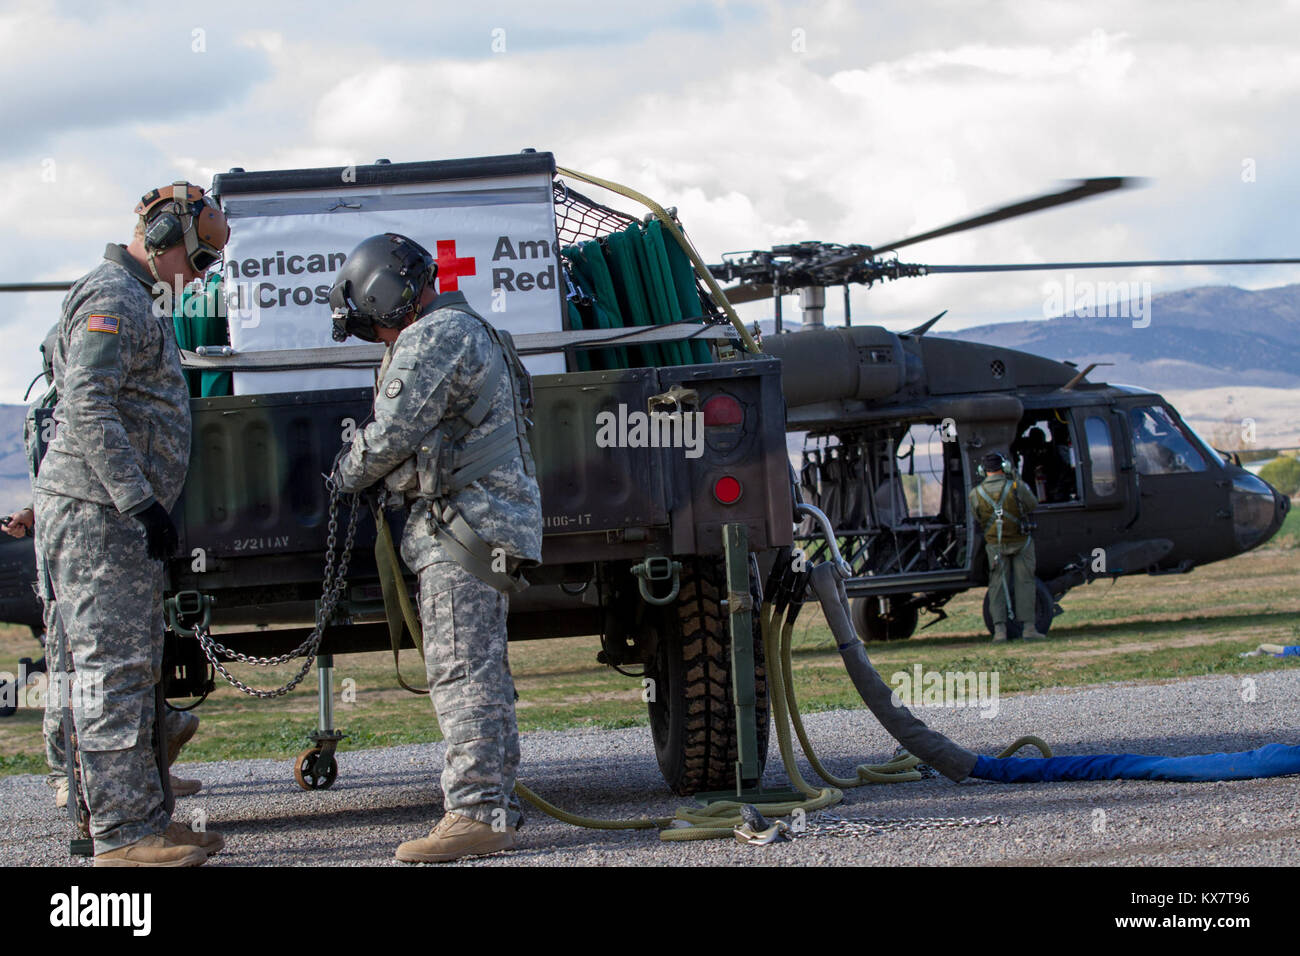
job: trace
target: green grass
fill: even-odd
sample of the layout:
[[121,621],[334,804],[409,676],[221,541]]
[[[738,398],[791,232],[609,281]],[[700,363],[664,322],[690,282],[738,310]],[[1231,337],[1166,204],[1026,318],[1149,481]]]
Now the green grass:
[[1272,546],[1290,548],[1300,548],[1300,511],[1293,509],[1287,515],[1281,528],[1270,544]]
[[[962,594],[947,605],[948,618],[907,641],[870,645],[871,658],[885,679],[918,663],[930,671],[997,671],[1002,694],[1123,681],[1159,681],[1203,675],[1242,675],[1300,665],[1300,660],[1239,656],[1262,643],[1300,644],[1300,520],[1293,514],[1271,547],[1180,576],[1130,578],[1076,589],[1061,602],[1067,613],[1055,620],[1048,642],[992,645],[983,629],[980,592]],[[597,638],[582,637],[514,643],[509,654],[520,696],[518,715],[521,730],[614,729],[647,724],[640,682],[596,663]],[[253,701],[223,684],[199,710],[204,726],[184,752],[184,761],[263,757],[288,760],[305,746],[316,719],[315,681],[310,679],[292,693],[274,701]],[[430,702],[401,691],[393,677],[391,654],[375,653],[336,657],[336,724],[349,735],[341,750],[440,740]],[[820,610],[808,604],[793,636],[795,684],[801,710],[808,712],[863,706],[844,674]],[[44,772],[40,710],[24,706],[15,717],[0,720],[0,774]],[[0,627],[0,670],[15,671],[18,657],[40,653],[26,630]],[[285,678],[240,667],[235,673],[258,686],[273,686]],[[417,654],[406,652],[402,667],[408,682],[417,683],[422,670]]]

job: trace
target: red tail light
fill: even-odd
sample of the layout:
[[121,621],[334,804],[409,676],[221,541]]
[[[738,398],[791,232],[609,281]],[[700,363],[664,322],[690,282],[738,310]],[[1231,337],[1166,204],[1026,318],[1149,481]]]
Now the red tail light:
[[702,406],[704,427],[739,425],[743,423],[744,415],[742,406],[737,400],[728,395],[719,394],[708,399]]
[[728,506],[735,503],[742,497],[742,490],[740,482],[732,476],[723,476],[716,481],[713,488],[713,493],[717,501]]

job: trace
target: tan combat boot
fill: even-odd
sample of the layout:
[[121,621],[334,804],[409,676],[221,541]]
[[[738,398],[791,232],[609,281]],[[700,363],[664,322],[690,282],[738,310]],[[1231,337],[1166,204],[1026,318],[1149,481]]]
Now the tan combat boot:
[[1044,640],[1046,636],[1038,631],[1032,624],[1026,624],[1022,632],[1022,639],[1027,641],[1038,640]]
[[[195,717],[180,734],[168,739],[167,754],[167,766],[170,767],[177,759],[181,750],[193,737],[199,725],[199,718]],[[198,793],[202,786],[201,781],[194,779],[180,778],[170,774],[170,787],[174,797],[185,797]]]
[[180,778],[170,774],[170,786],[174,797],[183,797],[190,796],[200,791],[202,787],[201,782],[196,779]]
[[165,832],[166,838],[172,843],[178,845],[194,846],[201,849],[208,855],[212,855],[220,851],[225,845],[223,836],[219,832],[213,831],[196,831],[176,821],[172,821]]
[[185,867],[202,865],[207,859],[207,854],[197,846],[176,844],[159,834],[152,834],[134,843],[117,849],[96,854],[94,858],[94,867]]
[[[192,779],[180,778],[169,774],[171,789],[174,797],[183,797],[192,795],[200,791],[202,785],[200,781]],[[66,808],[69,794],[68,785],[66,779],[57,784],[54,793],[55,807],[60,808]]]
[[194,717],[193,722],[188,724],[186,728],[179,734],[167,740],[167,765],[169,766],[175,762],[181,749],[192,739],[197,730],[200,721],[198,717]]
[[1005,642],[1008,640],[1006,623],[1001,623],[999,624],[995,624],[992,640],[994,642]]
[[498,832],[490,825],[448,811],[426,838],[403,842],[396,851],[396,858],[404,862],[448,862],[467,856],[484,855],[514,848],[516,831],[512,827]]

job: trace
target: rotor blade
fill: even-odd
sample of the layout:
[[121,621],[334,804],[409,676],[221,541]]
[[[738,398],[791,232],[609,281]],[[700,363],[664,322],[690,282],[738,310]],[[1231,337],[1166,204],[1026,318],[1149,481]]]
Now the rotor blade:
[[1208,259],[1075,262],[1031,263],[977,265],[923,265],[926,274],[980,273],[1027,271],[1040,271],[1099,268],[1127,268],[1232,265],[1300,264],[1300,258],[1261,258],[1257,259]]
[[51,291],[66,291],[72,287],[73,282],[38,282],[34,283],[10,283],[0,284],[0,292],[17,292],[21,293]]
[[1106,192],[1142,185],[1145,181],[1135,177],[1104,177],[1079,180],[1069,188],[1058,192],[1045,194],[986,212],[919,235],[910,237],[884,245],[872,247],[871,254],[875,255],[894,250],[926,240],[963,231],[1077,201]]
[[773,286],[769,284],[759,284],[743,284],[730,287],[722,290],[731,304],[735,305],[765,299],[773,298]]

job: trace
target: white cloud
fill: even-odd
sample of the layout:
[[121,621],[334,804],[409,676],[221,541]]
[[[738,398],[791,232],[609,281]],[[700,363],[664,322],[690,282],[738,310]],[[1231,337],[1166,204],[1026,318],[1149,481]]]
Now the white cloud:
[[[85,8],[75,16],[50,4],[28,4],[0,16],[0,75],[17,131],[0,155],[0,281],[75,277],[93,265],[107,240],[127,238],[134,201],[148,187],[183,176],[205,183],[218,171],[488,155],[530,146],[554,151],[561,163],[626,183],[678,210],[704,256],[804,239],[872,243],[896,239],[1081,176],[1147,174],[1156,186],[904,249],[908,261],[966,263],[1295,253],[1292,212],[1299,196],[1300,55],[1292,48],[1298,20],[1293,4],[1258,4],[1244,17],[1228,6],[1041,3],[1028,18],[1017,4],[682,3],[593,12],[587,3],[496,5],[450,10],[414,3],[376,15],[372,4],[358,2],[301,12],[239,0],[219,7],[153,4]],[[907,279],[854,293],[855,319],[909,327],[948,307],[951,326],[1040,314],[1044,273]],[[35,344],[57,314],[58,296],[11,296],[0,318],[16,361],[0,373],[0,401],[14,401],[35,367]],[[1296,281],[1296,270],[1153,270],[1158,290],[1198,281],[1268,284]],[[191,30],[206,30],[206,53],[191,53]],[[492,29],[505,29],[506,53],[491,53]],[[1257,182],[1241,182],[1243,158],[1257,162]],[[39,178],[46,158],[58,163],[55,183]],[[831,293],[827,312],[836,321],[841,296]],[[794,50],[793,30],[803,30],[805,53]],[[745,316],[765,314],[771,306],[755,302]]]

